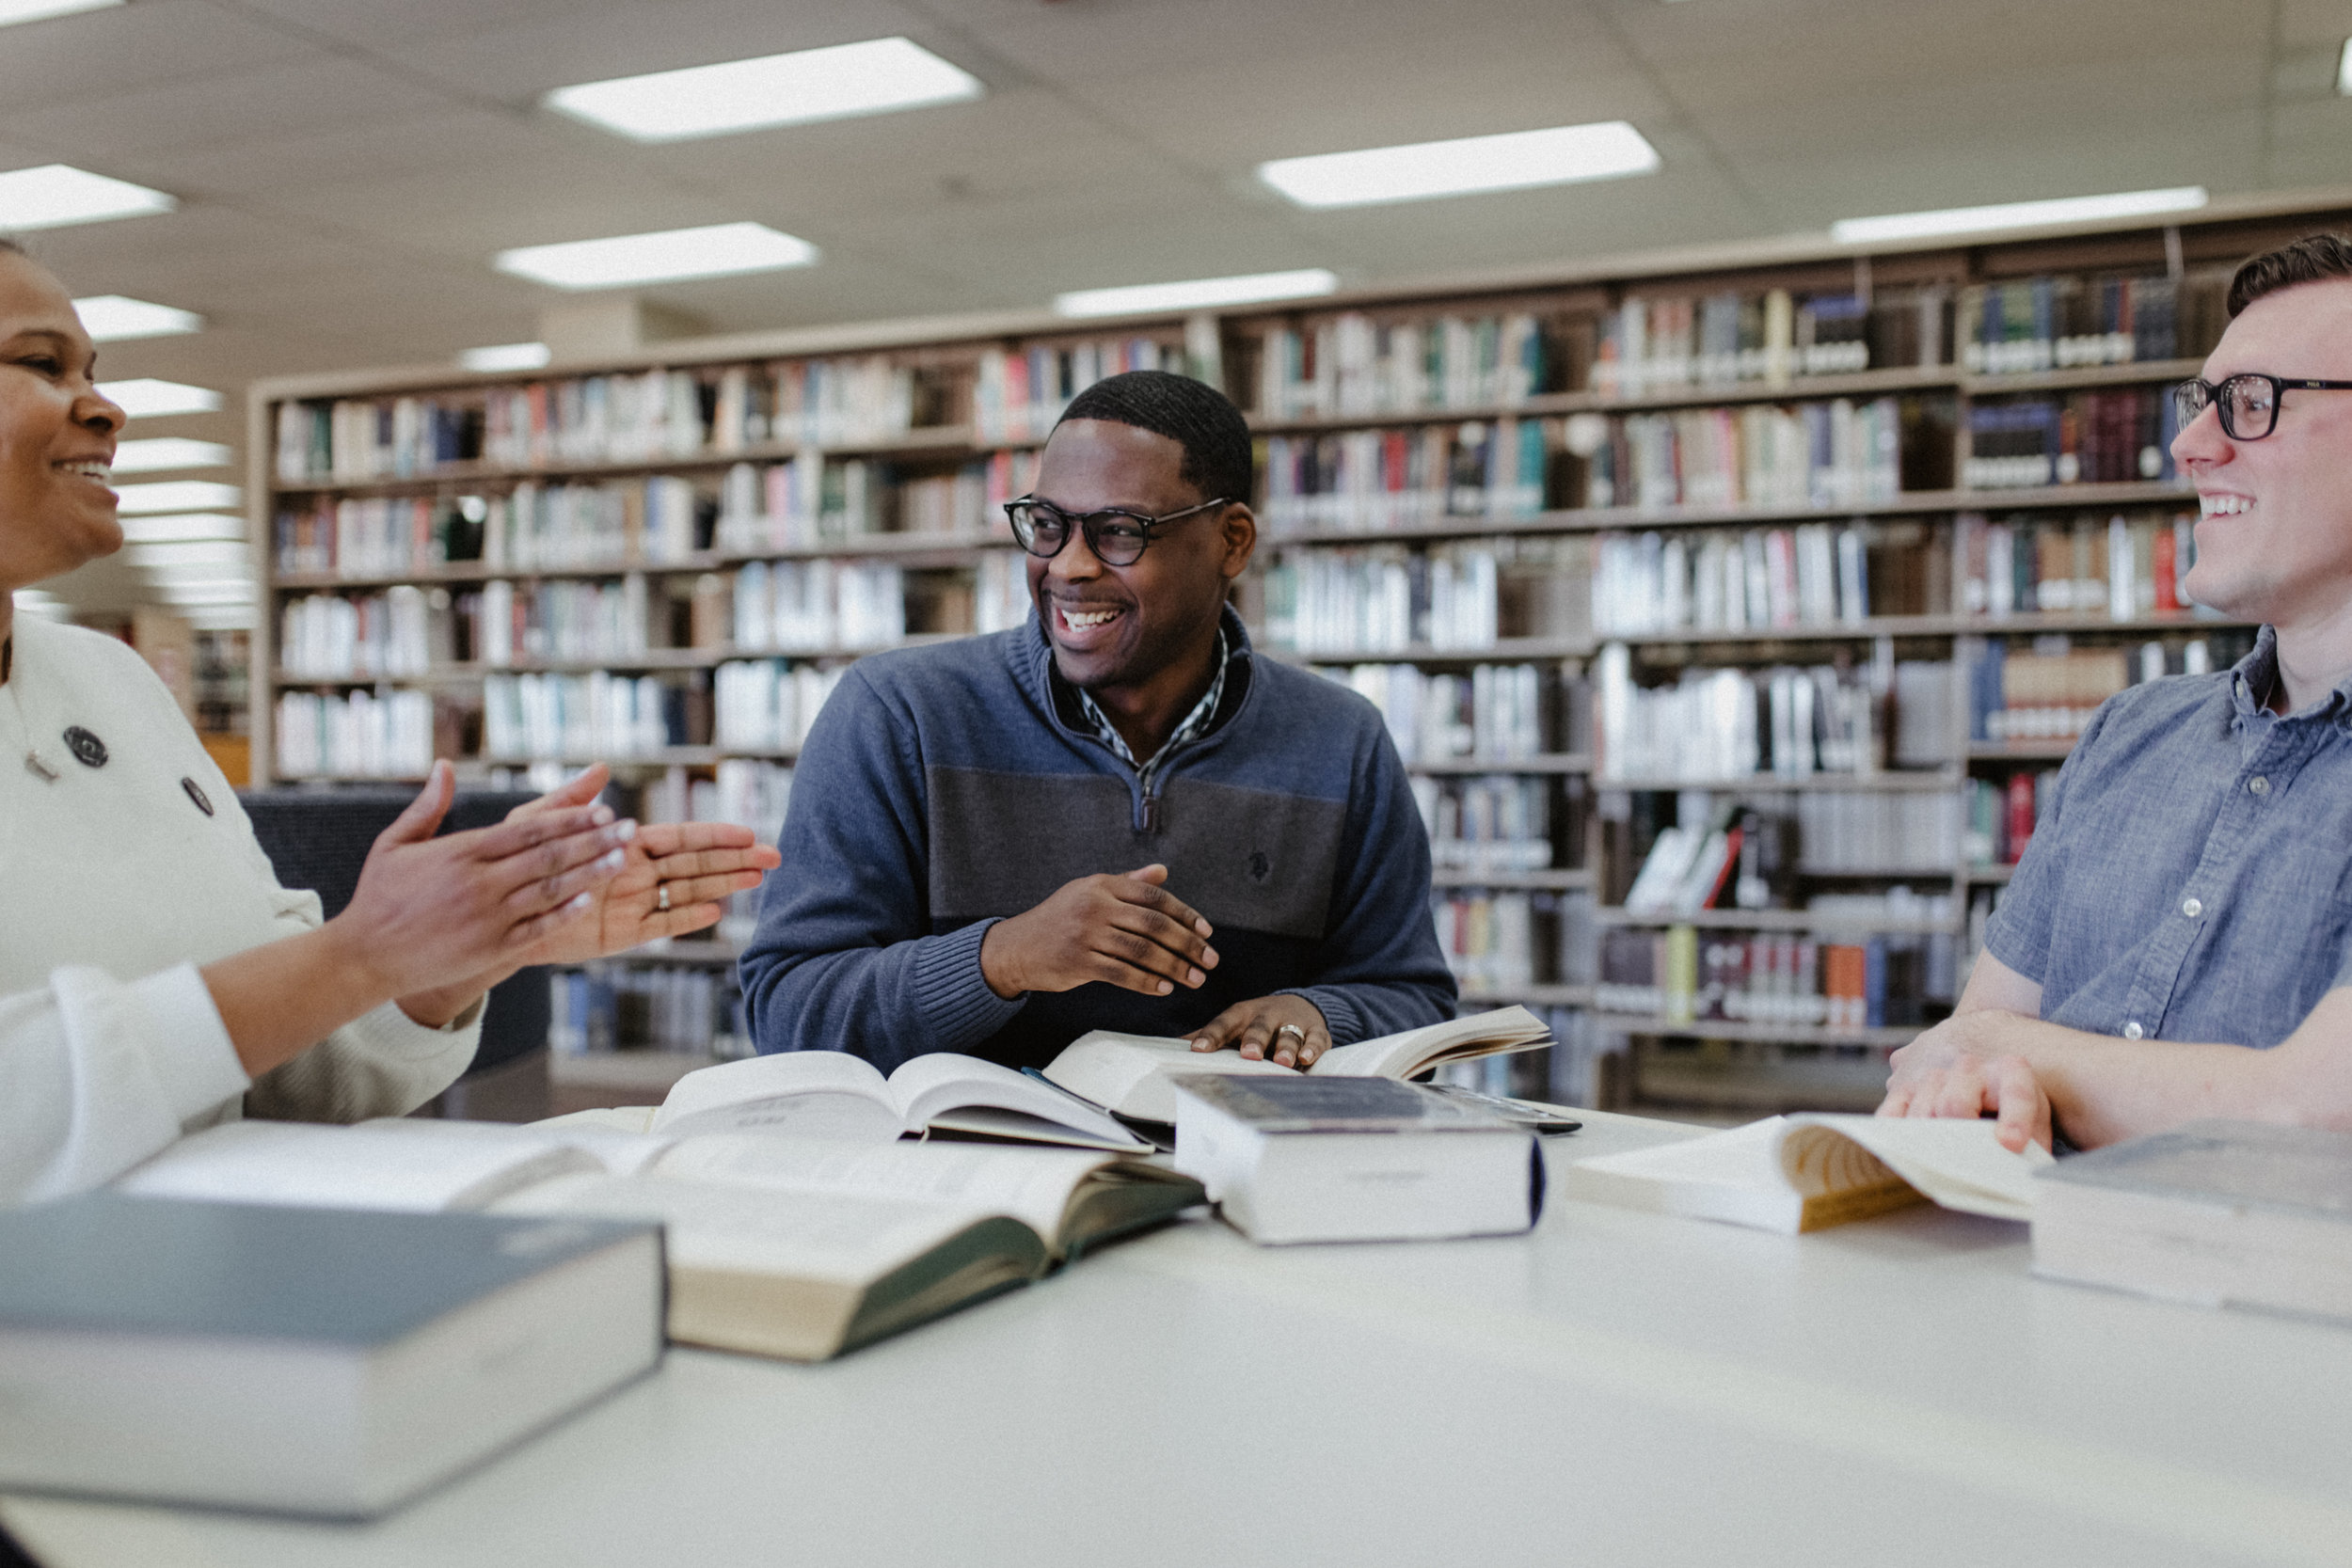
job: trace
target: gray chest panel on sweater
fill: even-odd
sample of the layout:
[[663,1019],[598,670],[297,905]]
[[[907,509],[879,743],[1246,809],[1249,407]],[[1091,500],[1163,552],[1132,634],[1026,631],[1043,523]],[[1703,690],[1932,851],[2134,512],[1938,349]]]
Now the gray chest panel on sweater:
[[1126,872],[1158,861],[1169,865],[1168,889],[1216,925],[1316,941],[1326,934],[1346,809],[1344,802],[1176,778],[1160,790],[1156,832],[1135,831],[1131,788],[1120,779],[1104,775],[1041,775],[933,766],[927,769],[930,912],[934,920],[953,924],[1019,913],[1039,904],[1065,883],[1091,874]]

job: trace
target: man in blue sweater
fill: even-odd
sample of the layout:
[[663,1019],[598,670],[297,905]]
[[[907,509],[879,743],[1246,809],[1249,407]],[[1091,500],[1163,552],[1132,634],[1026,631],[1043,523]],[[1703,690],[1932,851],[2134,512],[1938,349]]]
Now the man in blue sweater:
[[1104,379],[1074,400],[1041,453],[1035,494],[1008,507],[1026,560],[1035,617],[1018,630],[862,659],[843,678],[808,736],[755,939],[739,965],[754,1036],[761,1052],[836,1048],[888,1068],[923,1052],[961,1051],[1014,1066],[1041,1065],[1089,1028],[1168,1035],[1304,1068],[1330,1047],[1449,1018],[1455,990],[1434,936],[1427,836],[1380,715],[1359,696],[1311,673],[1256,657],[1226,594],[1255,549],[1250,438],[1243,416],[1216,390],[1184,377],[1143,371]]

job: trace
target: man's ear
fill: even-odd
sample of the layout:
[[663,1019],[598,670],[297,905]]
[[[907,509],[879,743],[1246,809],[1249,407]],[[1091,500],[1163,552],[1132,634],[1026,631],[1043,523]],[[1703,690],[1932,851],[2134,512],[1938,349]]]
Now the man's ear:
[[1236,579],[1243,574],[1254,553],[1257,537],[1257,527],[1254,515],[1248,505],[1236,502],[1226,507],[1219,520],[1220,537],[1225,550],[1219,568],[1221,576],[1230,580]]

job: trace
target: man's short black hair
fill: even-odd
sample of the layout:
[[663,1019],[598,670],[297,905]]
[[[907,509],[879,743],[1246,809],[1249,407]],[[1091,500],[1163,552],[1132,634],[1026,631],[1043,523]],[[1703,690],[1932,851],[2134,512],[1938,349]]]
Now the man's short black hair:
[[2286,288],[2317,281],[2352,279],[2352,242],[2337,234],[2312,234],[2249,260],[2235,271],[2227,293],[2227,311],[2233,321],[2256,299]]
[[1096,420],[1136,427],[1178,441],[1184,453],[1180,478],[1199,490],[1203,499],[1248,503],[1252,497],[1254,467],[1251,437],[1244,415],[1218,390],[1190,377],[1158,371],[1135,371],[1105,377],[1079,393],[1061,417],[1063,420]]

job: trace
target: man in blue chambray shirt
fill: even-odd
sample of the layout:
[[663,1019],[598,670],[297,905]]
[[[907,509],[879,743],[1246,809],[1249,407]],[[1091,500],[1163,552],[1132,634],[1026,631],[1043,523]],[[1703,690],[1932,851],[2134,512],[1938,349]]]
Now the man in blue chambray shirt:
[[2232,321],[2198,380],[2184,384],[2174,458],[2200,494],[2196,562],[2184,585],[2196,601],[2264,625],[2254,649],[2230,672],[2143,684],[2104,704],[2062,768],[2049,813],[2019,864],[1954,1017],[1897,1052],[1883,1115],[1972,1117],[1997,1111],[2004,1143],[2100,1145],[2210,1115],[2352,1128],[2352,242],[2323,234],[2254,258],[2234,274],[2228,297]]

